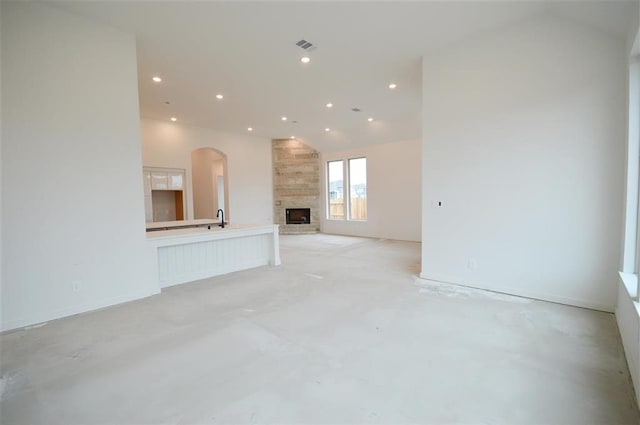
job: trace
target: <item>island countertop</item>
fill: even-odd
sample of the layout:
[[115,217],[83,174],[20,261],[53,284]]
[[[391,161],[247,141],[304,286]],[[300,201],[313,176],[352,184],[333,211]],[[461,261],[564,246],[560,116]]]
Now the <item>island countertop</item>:
[[221,222],[217,219],[212,219],[209,218],[205,219],[181,220],[170,221],[154,222],[147,222],[146,227],[147,231],[151,230],[166,229],[180,228],[213,225],[213,224],[217,225]]
[[224,228],[220,227],[216,224],[210,228],[204,227],[188,227],[172,228],[165,230],[155,230],[146,234],[147,241],[156,242],[155,245],[170,245],[175,242],[180,243],[187,241],[194,241],[232,238],[256,234],[260,234],[278,232],[279,225],[271,224],[265,224],[261,225],[255,224],[235,224],[231,225],[227,224]]

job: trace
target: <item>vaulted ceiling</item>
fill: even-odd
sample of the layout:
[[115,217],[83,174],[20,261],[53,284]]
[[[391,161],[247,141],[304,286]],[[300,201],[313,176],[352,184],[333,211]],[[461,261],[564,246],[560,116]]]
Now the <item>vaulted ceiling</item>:
[[[136,36],[141,116],[166,121],[175,116],[180,123],[235,133],[248,133],[269,138],[298,137],[322,151],[349,149],[359,146],[421,138],[421,61],[424,54],[500,26],[513,25],[541,14],[551,14],[582,23],[621,39],[626,36],[633,1],[473,2],[444,1],[422,2],[322,2],[300,1],[293,2],[81,1],[56,1],[47,3],[121,29]],[[316,47],[310,53],[295,44],[303,38]],[[305,53],[312,59],[306,65],[299,61]],[[153,83],[152,76],[161,76],[162,83]],[[398,85],[394,90],[388,87],[392,82]]]

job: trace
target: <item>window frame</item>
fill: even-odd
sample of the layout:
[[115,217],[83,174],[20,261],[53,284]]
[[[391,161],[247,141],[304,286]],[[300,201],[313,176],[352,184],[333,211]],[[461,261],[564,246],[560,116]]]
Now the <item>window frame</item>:
[[[359,222],[363,223],[368,221],[368,212],[366,219],[353,219],[351,216],[351,174],[350,160],[364,159],[366,161],[365,166],[365,178],[368,186],[368,164],[367,157],[364,155],[358,156],[348,157],[325,160],[326,165],[325,168],[326,175],[325,182],[326,186],[325,193],[326,209],[325,214],[326,220],[338,222]],[[344,213],[342,218],[331,218],[331,204],[330,187],[331,183],[330,178],[330,163],[342,162],[343,199]],[[367,191],[367,200],[368,198],[368,189]]]
[[[326,184],[325,196],[326,198],[326,219],[334,221],[344,221],[346,218],[346,205],[347,201],[345,197],[344,190],[346,183],[345,167],[345,163],[344,159],[326,160],[326,180],[325,178]],[[331,196],[330,187],[331,183],[330,176],[330,163],[342,162],[342,166],[343,198],[343,205],[344,211],[343,218],[335,218],[331,217]]]
[[[634,179],[635,187],[630,188],[635,196],[631,198],[632,205],[635,209],[634,225],[629,229],[630,233],[629,238],[634,238],[635,242],[630,253],[629,265],[623,263],[623,272],[627,266],[637,278],[640,262],[640,251],[638,248],[640,245],[640,138],[640,53],[631,57],[629,68],[628,133],[628,165],[632,165],[630,171],[636,174]],[[638,281],[636,288],[635,301],[640,301],[640,281]]]
[[633,287],[627,287],[636,302],[640,300],[640,282],[637,278],[640,264],[640,153],[640,53],[630,56],[628,80],[628,95],[626,161],[624,228],[622,244],[623,252],[621,262],[621,273],[629,277],[622,280],[633,280]]

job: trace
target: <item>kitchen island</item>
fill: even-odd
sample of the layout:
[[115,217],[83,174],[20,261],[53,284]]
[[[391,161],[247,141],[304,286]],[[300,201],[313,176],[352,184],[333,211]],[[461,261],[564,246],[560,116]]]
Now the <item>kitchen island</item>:
[[223,228],[214,225],[209,229],[204,227],[179,228],[167,230],[157,230],[147,233],[148,246],[153,250],[159,285],[162,288],[205,278],[266,265],[276,266],[280,264],[278,225],[228,225]]

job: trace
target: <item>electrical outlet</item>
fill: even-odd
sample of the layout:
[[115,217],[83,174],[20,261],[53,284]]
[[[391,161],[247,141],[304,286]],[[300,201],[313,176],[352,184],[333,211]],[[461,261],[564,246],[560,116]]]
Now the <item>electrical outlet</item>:
[[80,281],[79,280],[75,280],[71,282],[72,290],[72,291],[78,293],[76,292],[80,292],[82,285]]
[[477,270],[478,266],[477,260],[473,258],[470,258],[468,261],[468,268],[471,270]]
[[431,203],[432,208],[439,208],[443,206],[443,202],[438,200],[432,200]]

